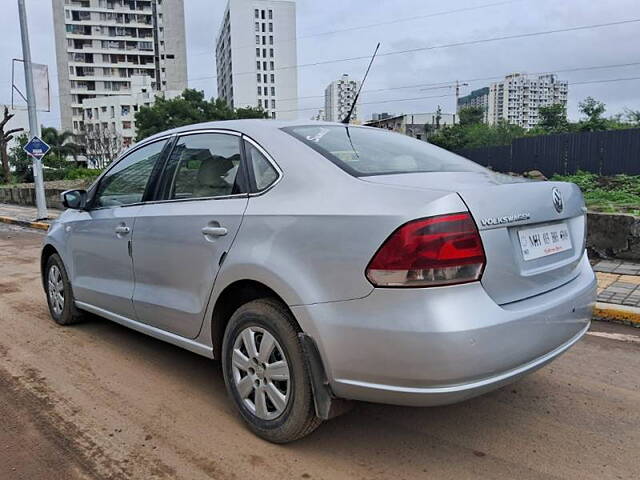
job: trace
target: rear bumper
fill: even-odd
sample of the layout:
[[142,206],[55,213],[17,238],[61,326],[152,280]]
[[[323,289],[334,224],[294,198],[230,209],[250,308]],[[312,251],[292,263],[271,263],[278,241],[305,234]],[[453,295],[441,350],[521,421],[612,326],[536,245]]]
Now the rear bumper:
[[545,365],[576,343],[588,329],[595,298],[596,280],[585,254],[578,268],[577,276],[570,282],[552,291],[521,301],[499,307],[486,293],[479,283],[426,289],[376,289],[367,297],[357,300],[291,307],[304,329],[316,342],[333,392],[340,398],[404,405],[426,406],[453,403],[481,394],[511,382]]

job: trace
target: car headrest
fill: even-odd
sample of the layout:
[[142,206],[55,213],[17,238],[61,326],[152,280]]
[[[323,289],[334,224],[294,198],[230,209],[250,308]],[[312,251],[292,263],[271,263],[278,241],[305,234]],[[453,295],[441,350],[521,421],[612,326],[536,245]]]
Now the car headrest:
[[203,158],[197,174],[197,183],[203,186],[216,186],[227,185],[223,178],[234,166],[232,161],[224,157],[220,156],[208,155],[207,158]]

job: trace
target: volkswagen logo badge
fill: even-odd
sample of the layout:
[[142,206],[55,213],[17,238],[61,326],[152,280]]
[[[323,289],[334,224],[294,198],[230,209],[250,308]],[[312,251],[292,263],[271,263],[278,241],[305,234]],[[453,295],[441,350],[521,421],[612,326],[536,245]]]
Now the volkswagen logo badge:
[[563,211],[564,205],[562,194],[560,190],[556,187],[555,186],[552,190],[552,199],[553,205],[555,209],[559,214]]

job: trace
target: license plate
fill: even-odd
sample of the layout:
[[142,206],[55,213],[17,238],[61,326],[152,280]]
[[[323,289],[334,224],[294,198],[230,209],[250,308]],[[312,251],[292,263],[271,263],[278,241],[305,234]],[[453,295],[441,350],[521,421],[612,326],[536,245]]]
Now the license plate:
[[525,228],[518,231],[519,239],[522,253],[525,261],[532,260],[566,251],[571,249],[572,245],[567,224],[564,222],[544,226],[529,228]]

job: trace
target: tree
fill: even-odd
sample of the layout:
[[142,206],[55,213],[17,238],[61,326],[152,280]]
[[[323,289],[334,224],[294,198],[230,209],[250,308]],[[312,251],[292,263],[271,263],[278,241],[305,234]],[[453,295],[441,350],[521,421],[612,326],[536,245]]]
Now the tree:
[[466,147],[465,130],[459,126],[461,125],[453,125],[451,126],[446,126],[439,130],[434,134],[429,136],[428,142],[448,150],[453,151],[459,150]]
[[205,100],[203,92],[192,89],[186,89],[180,96],[172,99],[157,98],[154,104],[148,107],[143,107],[136,113],[135,118],[137,133],[137,141],[165,130],[191,124],[211,121],[244,118],[266,118],[266,112],[259,107],[240,108],[236,110],[231,109],[223,99],[217,99]]
[[25,133],[21,133],[16,139],[16,145],[11,149],[9,157],[9,165],[14,168],[15,177],[22,182],[33,182],[32,165],[32,160],[26,153],[23,148],[29,141],[28,135]]
[[123,148],[123,140],[121,135],[117,132],[109,128],[101,128],[97,127],[86,131],[83,136],[84,152],[87,158],[93,167],[102,169],[109,165],[114,160],[115,160]]
[[526,132],[522,127],[502,121],[494,125],[490,125],[483,123],[474,123],[469,125],[455,124],[457,125],[446,126],[430,137],[429,142],[451,151],[455,151],[465,148],[473,148],[497,145],[508,145],[516,138],[525,136]]
[[11,180],[11,171],[7,149],[8,142],[14,138],[14,134],[23,131],[23,128],[16,128],[4,131],[7,124],[14,116],[14,114],[10,114],[7,106],[4,106],[3,118],[0,121],[0,155],[3,173],[4,182],[9,183]]
[[58,132],[57,128],[51,127],[42,127],[41,139],[51,147],[50,154],[53,154],[60,158],[66,159],[67,157],[71,156],[75,159],[81,152],[82,148],[79,144],[73,142],[74,134],[69,131]]
[[485,109],[481,106],[466,106],[468,107],[461,108],[458,113],[459,124],[464,126],[482,123],[484,120]]
[[500,145],[509,145],[516,138],[522,137],[526,135],[526,130],[518,125],[508,123],[503,120],[494,125],[489,125],[482,123],[472,125],[467,128],[466,137],[466,148],[476,148],[485,146]]
[[590,131],[607,130],[607,121],[603,116],[606,109],[605,104],[591,97],[587,97],[586,99],[579,103],[579,110],[586,118],[580,122],[579,129],[583,131]]
[[267,113],[260,107],[243,107],[235,110],[235,118],[238,119],[263,118],[267,118]]
[[537,127],[544,133],[563,133],[569,131],[569,125],[567,118],[566,108],[561,103],[538,107],[538,111],[539,121]]
[[632,110],[627,108],[625,109],[625,113],[624,115],[628,123],[632,124],[632,125],[640,127],[640,110]]
[[435,128],[436,130],[440,129],[440,124],[442,117],[442,112],[441,107],[439,104],[436,111],[435,120]]

